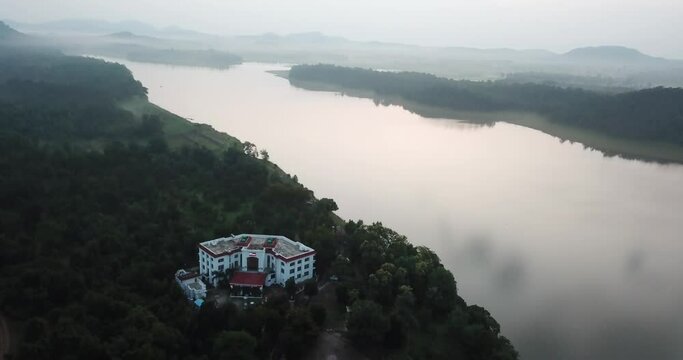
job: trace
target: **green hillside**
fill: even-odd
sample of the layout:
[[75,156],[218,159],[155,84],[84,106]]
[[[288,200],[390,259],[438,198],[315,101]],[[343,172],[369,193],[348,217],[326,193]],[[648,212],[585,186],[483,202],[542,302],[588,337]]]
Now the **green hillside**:
[[[317,339],[332,317],[342,319],[348,328],[344,333],[354,348],[372,358],[435,359],[517,359],[517,354],[492,316],[484,308],[466,304],[457,291],[455,279],[430,249],[412,246],[406,238],[381,225],[350,221],[340,226],[332,199],[316,199],[310,191],[244,144],[207,126],[193,124],[147,102],[144,88],[124,66],[95,59],[65,56],[48,50],[0,48],[0,266],[0,312],[13,323],[13,359],[243,359],[302,358],[317,346]],[[322,276],[333,272],[343,279],[335,286],[335,299],[320,305],[300,297],[291,305],[285,294],[272,296],[266,304],[242,308],[230,303],[218,308],[211,302],[195,310],[172,279],[177,268],[197,266],[196,243],[232,233],[279,233],[316,248],[316,272]],[[352,310],[346,320],[346,305]]]

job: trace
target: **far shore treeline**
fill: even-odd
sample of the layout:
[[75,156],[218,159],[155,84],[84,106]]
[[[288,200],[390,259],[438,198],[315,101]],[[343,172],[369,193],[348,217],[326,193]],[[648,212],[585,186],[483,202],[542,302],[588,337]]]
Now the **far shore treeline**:
[[547,118],[550,122],[583,129],[622,139],[662,143],[683,146],[683,89],[659,87],[613,94],[601,93],[582,89],[530,83],[517,83],[506,81],[475,81],[453,80],[422,73],[377,71],[359,68],[350,68],[322,64],[293,66],[289,73],[289,81],[318,83],[336,87],[340,90],[363,91],[377,98],[399,98],[417,104],[467,112],[494,112],[511,111],[535,113]]

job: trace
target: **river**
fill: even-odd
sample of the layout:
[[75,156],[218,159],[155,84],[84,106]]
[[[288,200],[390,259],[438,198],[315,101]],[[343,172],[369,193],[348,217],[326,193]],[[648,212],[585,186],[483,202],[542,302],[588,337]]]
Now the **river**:
[[452,120],[424,118],[396,106],[375,105],[372,100],[355,98],[333,93],[302,90],[267,72],[284,66],[267,64],[244,64],[224,71],[123,62],[148,89],[151,101],[175,113],[212,126],[268,151],[272,160],[320,196],[334,198],[340,208],[338,214],[346,219],[363,219],[366,223],[378,221],[406,235],[412,243],[431,247],[456,277],[459,293],[469,302],[487,307],[525,359],[683,359],[683,187],[683,167],[604,157],[601,153],[522,127],[501,122],[487,128]]

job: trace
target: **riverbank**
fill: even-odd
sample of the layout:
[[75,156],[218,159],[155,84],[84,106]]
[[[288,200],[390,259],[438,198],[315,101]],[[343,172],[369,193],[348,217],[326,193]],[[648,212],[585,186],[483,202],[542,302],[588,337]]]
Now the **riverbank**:
[[133,97],[119,103],[121,108],[132,113],[139,119],[146,115],[150,115],[157,116],[162,124],[165,138],[171,147],[194,146],[194,145],[206,147],[211,150],[225,150],[229,148],[241,149],[242,143],[237,139],[227,134],[215,130],[209,125],[191,122],[191,119],[186,119],[170,112],[150,102],[145,97]]
[[317,91],[336,92],[346,96],[372,99],[376,105],[392,105],[399,106],[411,112],[427,118],[440,118],[456,120],[484,126],[491,126],[498,122],[505,122],[537,130],[557,138],[561,141],[567,141],[581,143],[587,148],[596,150],[608,157],[616,156],[624,158],[661,163],[683,163],[683,146],[662,142],[634,140],[607,135],[591,130],[560,124],[535,113],[510,111],[473,112],[457,111],[447,108],[424,105],[398,96],[389,96],[379,95],[372,91],[353,89],[328,83],[296,80],[289,78],[287,71],[272,71],[273,75],[288,79],[291,85],[306,90]]
[[[459,293],[490,310],[525,359],[535,360],[562,357],[639,359],[638,355],[624,356],[618,343],[585,342],[585,338],[598,339],[604,331],[621,334],[631,344],[647,338],[640,333],[619,333],[625,322],[657,334],[676,334],[682,328],[677,320],[655,326],[651,322],[652,317],[666,318],[677,309],[664,289],[653,289],[652,279],[660,279],[656,284],[680,284],[675,255],[680,253],[678,210],[683,202],[683,193],[677,185],[683,178],[683,167],[603,157],[601,153],[565,142],[526,127],[503,123],[490,127],[442,119],[428,119],[395,106],[376,106],[370,99],[300,89],[265,71],[285,68],[278,65],[248,63],[223,72],[194,68],[175,68],[134,63],[128,65],[136,78],[149,88],[150,100],[162,107],[268,149],[273,160],[321,196],[335,199],[344,218],[380,221],[421,245],[434,249],[445,266],[457,276]],[[672,335],[642,347],[662,359],[677,359]],[[644,312],[638,304],[654,301],[662,305]],[[568,255],[581,259],[581,268],[565,263]],[[633,271],[629,265],[635,261],[643,264]],[[585,343],[578,351],[574,344]],[[539,347],[539,342],[553,347]]]

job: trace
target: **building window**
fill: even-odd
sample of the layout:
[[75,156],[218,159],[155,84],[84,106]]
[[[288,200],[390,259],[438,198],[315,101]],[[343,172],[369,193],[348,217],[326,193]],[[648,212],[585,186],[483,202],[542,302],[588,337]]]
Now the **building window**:
[[297,279],[301,277],[301,274],[297,274],[296,279],[297,277]]
[[309,275],[309,271],[305,271],[303,274],[304,276],[308,276]]
[[224,267],[223,265],[219,265],[218,268],[219,271],[221,271],[225,268]]
[[281,273],[284,274],[285,273],[284,268],[281,268]]
[[217,261],[219,262],[223,262],[224,260],[225,259],[221,258]]
[[298,272],[301,271],[301,267],[300,265],[297,269]]
[[306,260],[304,261],[309,262],[311,258],[309,257],[308,257],[304,259]]
[[294,273],[294,269],[290,269],[290,274],[293,274]]
[[302,262],[302,261],[300,258],[297,263],[301,264]]
[[304,269],[308,269],[310,265],[311,264],[305,264],[304,267]]

